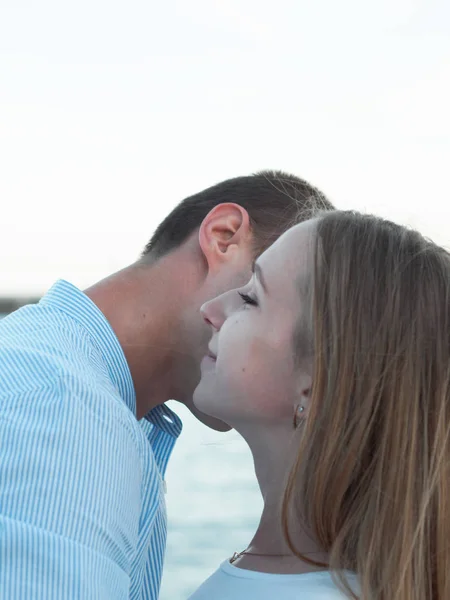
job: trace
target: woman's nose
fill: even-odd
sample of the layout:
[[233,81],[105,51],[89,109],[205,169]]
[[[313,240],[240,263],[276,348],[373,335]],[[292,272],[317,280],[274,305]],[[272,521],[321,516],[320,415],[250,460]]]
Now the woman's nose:
[[217,298],[216,298],[203,304],[200,310],[203,317],[207,324],[212,326],[215,330],[219,331],[224,319],[223,319],[222,315]]
[[226,299],[229,293],[228,292],[206,302],[201,306],[200,311],[205,321],[210,325],[216,330],[219,331],[227,317],[225,303],[226,305]]

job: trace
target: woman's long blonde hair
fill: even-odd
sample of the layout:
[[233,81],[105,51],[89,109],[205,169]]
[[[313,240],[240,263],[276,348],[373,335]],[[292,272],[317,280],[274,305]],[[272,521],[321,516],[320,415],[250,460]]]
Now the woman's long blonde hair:
[[329,567],[339,573],[348,569],[358,574],[361,594],[353,596],[344,575],[337,575],[339,583],[351,597],[366,600],[450,600],[450,257],[447,252],[415,232],[381,219],[352,212],[337,212],[320,216],[317,224],[311,301],[314,353],[313,385],[310,408],[302,433],[298,457],[290,474],[283,501],[283,528],[291,549],[308,562],[314,562],[300,553],[291,534],[291,519],[301,517],[330,557]]

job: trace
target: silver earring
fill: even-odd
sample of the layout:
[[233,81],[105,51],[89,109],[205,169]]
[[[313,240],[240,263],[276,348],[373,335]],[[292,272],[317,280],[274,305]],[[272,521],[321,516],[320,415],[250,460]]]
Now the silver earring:
[[305,409],[304,406],[300,405],[299,404],[296,408],[294,415],[294,428],[296,428],[298,427],[300,423],[300,419],[299,418],[300,414],[304,412]]

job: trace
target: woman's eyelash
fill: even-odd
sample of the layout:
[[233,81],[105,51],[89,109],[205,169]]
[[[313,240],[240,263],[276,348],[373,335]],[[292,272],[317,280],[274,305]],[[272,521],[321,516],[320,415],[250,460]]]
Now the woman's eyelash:
[[244,293],[240,292],[238,292],[239,295],[245,304],[256,306],[257,306],[257,303],[255,299],[248,295]]

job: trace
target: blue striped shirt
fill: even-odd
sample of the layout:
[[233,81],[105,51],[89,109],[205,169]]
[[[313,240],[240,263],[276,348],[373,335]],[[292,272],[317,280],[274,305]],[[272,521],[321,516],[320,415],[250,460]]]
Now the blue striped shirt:
[[24,307],[0,321],[0,599],[11,600],[59,600],[66,599],[145,600],[158,598],[166,537],[166,517],[164,495],[164,474],[168,460],[182,425],[177,416],[163,405],[152,410],[147,418],[138,422],[135,416],[135,395],[131,375],[120,344],[104,315],[86,295],[67,282],[59,281],[38,304]]

